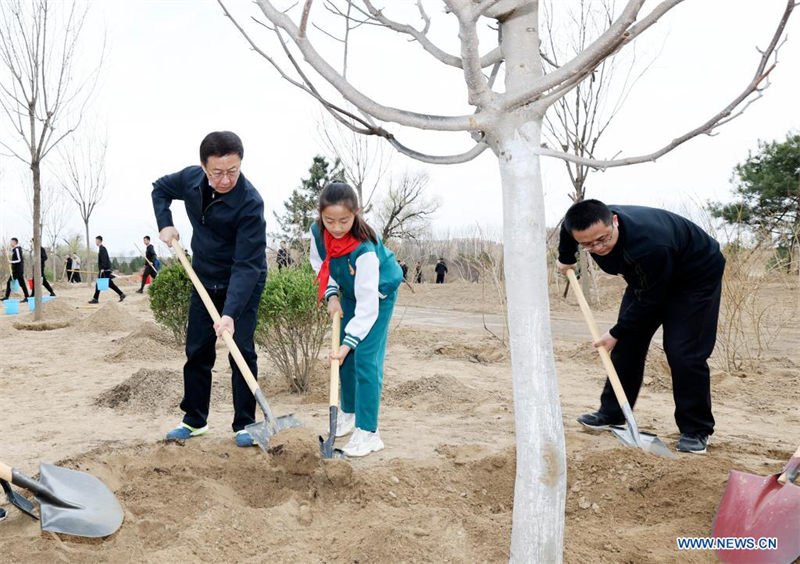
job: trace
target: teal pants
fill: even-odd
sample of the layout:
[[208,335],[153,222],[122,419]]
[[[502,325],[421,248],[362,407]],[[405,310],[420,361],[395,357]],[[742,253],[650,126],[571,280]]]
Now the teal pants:
[[[378,417],[383,379],[386,348],[389,326],[397,295],[396,292],[380,301],[378,318],[366,338],[359,343],[355,350],[350,352],[345,359],[340,369],[341,405],[342,411],[356,414],[356,427],[366,431],[375,432],[378,427]],[[342,297],[341,302],[344,315],[341,335],[343,339],[345,326],[354,317],[356,302]]]

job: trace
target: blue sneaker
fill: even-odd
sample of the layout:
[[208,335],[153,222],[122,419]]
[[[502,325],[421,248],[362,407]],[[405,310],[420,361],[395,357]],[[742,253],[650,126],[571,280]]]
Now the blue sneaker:
[[248,431],[244,430],[236,431],[235,437],[236,445],[239,447],[247,447],[254,446],[257,444]]
[[200,428],[194,428],[182,423],[180,426],[170,431],[166,435],[165,439],[173,439],[186,440],[193,437],[200,436],[208,432],[209,429],[208,424]]

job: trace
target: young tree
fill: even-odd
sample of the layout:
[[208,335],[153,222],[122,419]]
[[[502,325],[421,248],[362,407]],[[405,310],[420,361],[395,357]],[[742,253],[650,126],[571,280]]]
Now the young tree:
[[786,141],[758,142],[758,153],[750,152],[746,161],[736,165],[732,179],[735,201],[727,204],[709,203],[709,209],[713,216],[723,219],[726,223],[746,226],[757,235],[770,237],[778,247],[786,249],[789,261],[787,268],[794,268],[800,241],[800,134],[787,134]]
[[91,282],[94,264],[91,257],[94,239],[90,238],[89,227],[90,217],[103,196],[106,184],[105,163],[107,140],[106,136],[87,135],[80,138],[74,138],[68,147],[60,151],[62,166],[59,176],[59,182],[62,189],[77,206],[84,225],[86,250],[86,261],[83,266],[89,273],[86,281]]
[[[33,220],[34,256],[38,257],[42,241],[41,226],[41,165],[51,150],[72,133],[78,125],[95,83],[99,66],[85,77],[79,77],[75,69],[79,41],[89,5],[82,8],[76,3],[51,3],[47,0],[4,0],[0,5],[0,102],[0,107],[18,141],[0,140],[0,145],[30,168],[33,188]],[[33,260],[33,268],[37,302],[41,301],[41,268],[39,260]],[[41,319],[42,307],[35,307],[35,320]]]
[[425,199],[425,189],[429,181],[429,176],[425,173],[406,173],[390,183],[386,196],[379,201],[374,212],[380,228],[381,239],[386,242],[393,238],[404,239],[415,239],[427,229],[431,216],[439,209],[439,203],[434,199]]
[[343,172],[341,164],[337,159],[332,165],[322,155],[313,157],[313,163],[309,170],[309,177],[302,179],[300,187],[294,189],[289,199],[283,203],[285,210],[283,216],[273,213],[280,227],[283,236],[293,241],[300,241],[308,231],[315,216],[319,195],[326,184],[335,180],[343,180]]
[[[422,1],[415,3],[423,24],[419,29],[400,20],[404,7],[395,2],[380,10],[372,0],[341,2],[328,0],[324,6],[339,5],[338,13],[344,14],[350,5],[363,20],[414,41],[407,44],[423,49],[443,66],[462,71],[467,99],[473,111],[457,115],[432,115],[379,103],[350,81],[325,58],[335,56],[320,29],[325,26],[312,21],[313,0],[306,0],[295,9],[284,3],[256,0],[279,41],[278,49],[289,59],[299,78],[290,77],[274,57],[258,45],[237,21],[232,20],[248,42],[287,78],[321,103],[334,116],[362,133],[382,136],[400,152],[427,163],[451,164],[469,161],[489,148],[496,156],[502,181],[504,265],[507,296],[517,448],[517,467],[510,558],[513,562],[562,562],[566,474],[565,447],[548,311],[546,229],[540,159],[544,155],[602,168],[652,161],[699,134],[709,133],[739,113],[765,85],[784,28],[796,4],[789,0],[770,44],[763,51],[752,80],[726,107],[692,130],[677,137],[653,153],[606,161],[601,161],[542,146],[543,117],[548,108],[595,71],[604,60],[629,46],[681,0],[663,0],[644,13],[644,0],[627,0],[611,21],[580,53],[546,75],[543,70],[538,0],[444,0],[444,16],[452,19],[457,29],[458,56],[444,51],[429,34],[431,20]],[[438,156],[415,150],[400,141],[392,123],[406,128],[470,134],[474,145],[458,155]],[[493,45],[481,52],[488,39],[479,35],[487,22],[497,32]],[[416,75],[409,67],[408,91],[428,89],[428,84],[410,84]],[[358,114],[346,110],[334,93],[357,108]],[[317,75],[326,83],[324,92],[311,79]],[[502,65],[503,88],[494,88]],[[328,13],[317,9],[314,18]]]

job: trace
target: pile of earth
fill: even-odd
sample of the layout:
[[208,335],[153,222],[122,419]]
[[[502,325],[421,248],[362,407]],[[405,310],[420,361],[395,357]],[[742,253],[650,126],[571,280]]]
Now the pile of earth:
[[141,323],[129,313],[114,302],[108,302],[85,318],[78,324],[78,328],[83,331],[103,333],[129,331],[136,329]]
[[36,331],[60,329],[74,324],[80,317],[72,306],[68,305],[64,300],[56,299],[42,303],[42,319],[37,321],[34,318],[35,312],[28,313],[13,323],[14,328],[21,330]]
[[184,355],[182,348],[176,343],[174,338],[155,324],[151,322],[145,322],[125,337],[111,340],[117,347],[115,351],[106,356],[107,362],[119,362],[129,360],[150,362],[183,359]]

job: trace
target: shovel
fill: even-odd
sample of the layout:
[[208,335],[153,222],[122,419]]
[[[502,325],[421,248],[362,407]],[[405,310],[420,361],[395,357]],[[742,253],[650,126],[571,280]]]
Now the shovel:
[[737,537],[759,539],[775,539],[778,545],[774,548],[767,546],[746,549],[718,550],[717,555],[723,563],[744,564],[757,561],[761,564],[787,564],[800,557],[800,487],[791,482],[800,475],[800,446],[783,469],[782,474],[764,477],[732,470],[712,527],[712,537]]
[[[270,437],[283,429],[302,426],[301,422],[292,414],[275,418],[273,413],[265,397],[234,340],[232,335],[227,331],[223,331],[222,336],[231,356],[233,357],[247,384],[264,414],[265,420],[259,423],[252,423],[244,428],[263,450],[267,452]],[[210,316],[215,323],[220,322],[220,316],[208,293],[197,276],[186,256],[183,248],[177,239],[173,239],[171,245],[184,268],[207,309]]]
[[65,534],[92,538],[105,537],[117,531],[121,525],[124,515],[121,507],[115,496],[101,480],[86,473],[43,463],[40,464],[40,480],[36,481],[0,461],[0,480],[10,502],[21,510],[34,518],[33,505],[30,501],[14,492],[8,482],[33,492],[36,500],[40,504],[41,530]]
[[[331,458],[346,458],[342,450],[334,447],[338,413],[339,379],[339,361],[336,359],[331,359],[330,370],[329,413],[329,438],[326,440],[320,435],[319,440],[322,458],[330,459]],[[339,315],[334,315],[332,323],[331,350],[338,351],[340,347],[340,331],[341,319]]]
[[[675,456],[656,435],[639,431],[630,406],[609,354],[605,347],[596,347],[618,402],[628,424],[628,428],[611,426],[611,431],[627,446],[640,448],[652,454],[668,457]],[[573,269],[569,269],[566,274],[572,288],[578,300],[581,309],[595,341],[599,340],[601,336],[596,324],[590,308],[584,296]]]

